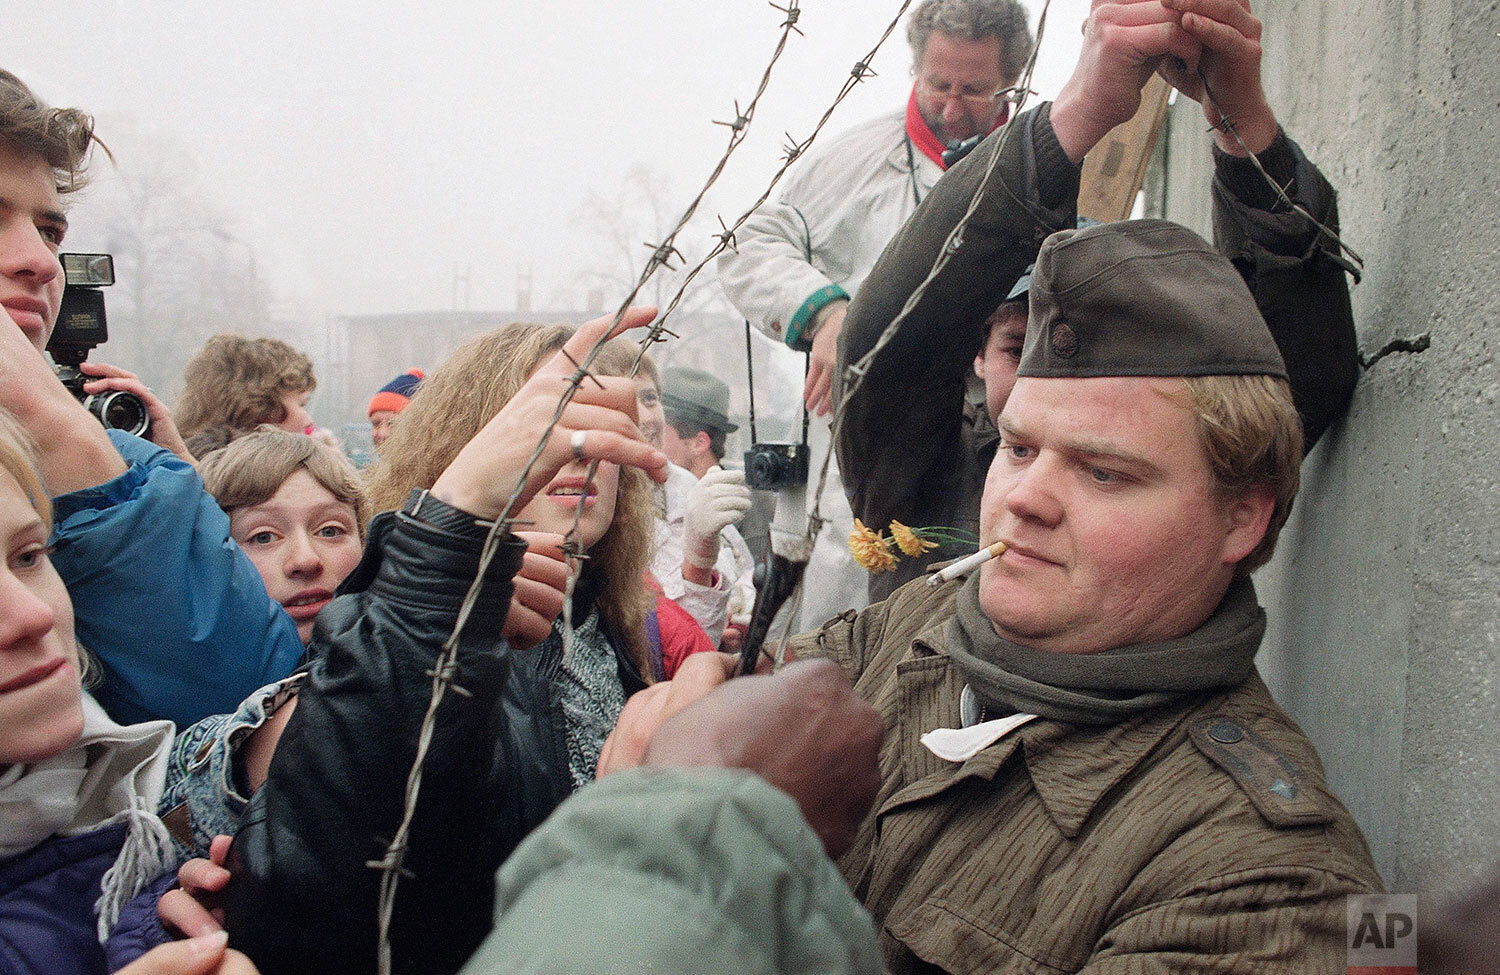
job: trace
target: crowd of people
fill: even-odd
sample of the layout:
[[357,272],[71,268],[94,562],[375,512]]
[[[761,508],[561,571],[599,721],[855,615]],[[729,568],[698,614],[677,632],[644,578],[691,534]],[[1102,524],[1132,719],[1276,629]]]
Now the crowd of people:
[[[1250,573],[1270,558],[1297,492],[1301,457],[1347,407],[1359,369],[1333,187],[1280,126],[1261,86],[1260,24],[1245,0],[1094,0],[1075,72],[1055,101],[1009,116],[1033,39],[1016,0],[922,0],[910,19],[914,83],[909,103],[814,154],[746,227],[719,269],[726,291],[752,324],[810,356],[803,403],[837,460],[785,665],[740,677],[758,570],[739,525],[752,505],[743,470],[724,463],[731,388],[708,371],[658,365],[629,335],[656,317],[648,307],[570,327],[514,323],[475,338],[432,369],[403,371],[369,400],[377,463],[359,472],[306,411],[316,381],[308,358],[281,340],[218,335],[191,360],[172,408],[124,368],[88,362],[86,392],[134,392],[151,415],[150,440],[103,427],[57,379],[44,354],[61,303],[67,206],[99,141],[85,112],[48,107],[16,76],[0,70],[0,848],[0,972],[154,973],[401,972],[1344,972],[1346,899],[1383,890],[1361,831],[1326,783],[1313,745],[1271,698],[1253,663],[1267,624]],[[1213,243],[1164,220],[1078,225],[1081,162],[1109,131],[1132,116],[1153,73],[1203,105],[1214,143]],[[966,219],[962,241],[852,388],[846,367],[866,359]],[[781,492],[776,523],[800,531],[815,500],[804,488]],[[931,569],[982,546],[1000,554],[950,580]],[[850,535],[901,560],[856,565]],[[400,877],[383,938],[382,888]]]

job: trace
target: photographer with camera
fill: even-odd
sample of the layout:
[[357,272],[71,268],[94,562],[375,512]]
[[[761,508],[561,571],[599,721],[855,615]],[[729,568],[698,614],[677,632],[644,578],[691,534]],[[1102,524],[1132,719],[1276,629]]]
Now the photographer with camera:
[[93,349],[109,340],[104,299],[100,288],[114,284],[115,276],[111,254],[58,254],[64,270],[65,283],[58,320],[45,349],[54,360],[58,379],[106,429],[120,430],[154,442],[190,464],[197,464],[182,438],[169,408],[134,374],[115,366],[85,361]]
[[[39,470],[53,498],[55,562],[73,599],[80,643],[99,649],[103,674],[95,695],[114,719],[126,724],[165,716],[183,726],[211,714],[232,711],[249,692],[292,671],[303,651],[293,621],[269,598],[255,566],[229,540],[229,520],[206,493],[194,469],[170,451],[119,430],[106,430],[54,373],[44,356],[63,304],[65,276],[59,254],[68,226],[63,197],[83,187],[86,159],[95,142],[91,118],[78,110],[45,106],[14,74],[0,70],[0,308],[0,402],[40,445]],[[128,372],[80,362],[85,396],[126,388],[141,397],[163,436],[165,409]]]

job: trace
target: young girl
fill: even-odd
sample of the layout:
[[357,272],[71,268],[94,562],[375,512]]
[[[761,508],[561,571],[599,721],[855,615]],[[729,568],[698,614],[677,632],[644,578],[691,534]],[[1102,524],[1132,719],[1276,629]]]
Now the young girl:
[[[536,761],[563,776],[555,782],[561,796],[593,780],[600,748],[629,696],[650,682],[651,663],[645,618],[655,602],[642,580],[651,552],[652,496],[648,479],[638,470],[601,463],[591,483],[584,484],[589,464],[574,459],[514,515],[521,538],[535,531],[567,536],[578,521],[577,545],[587,554],[572,599],[574,642],[571,658],[563,659],[561,618],[547,618],[536,646],[518,662],[511,684],[559,706],[531,719],[537,723]],[[428,489],[469,440],[509,401],[543,362],[553,357],[573,333],[565,327],[518,323],[487,333],[463,346],[426,380],[385,445],[370,482],[371,505],[378,511],[399,508],[414,490]],[[609,344],[593,364],[593,371],[604,376],[627,376],[634,356],[634,346]],[[518,602],[527,603],[529,587],[525,568],[516,583]],[[505,632],[512,647],[527,643]]]
[[310,640],[316,614],[332,600],[335,589],[359,562],[369,510],[357,470],[338,451],[313,438],[278,430],[263,430],[238,439],[204,458],[199,469],[207,490],[230,517],[230,533],[257,568],[269,594],[293,618],[304,645]]

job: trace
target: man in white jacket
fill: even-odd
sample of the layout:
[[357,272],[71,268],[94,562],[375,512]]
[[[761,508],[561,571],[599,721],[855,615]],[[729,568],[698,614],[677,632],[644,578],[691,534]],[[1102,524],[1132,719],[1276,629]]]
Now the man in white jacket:
[[[1002,96],[1016,81],[1033,45],[1025,10],[1017,0],[923,0],[908,22],[908,36],[913,52],[914,87],[906,108],[861,124],[793,168],[780,201],[762,206],[737,234],[737,248],[718,259],[719,282],[743,315],[766,335],[810,356],[803,405],[822,420],[810,424],[808,437],[813,468],[809,487],[785,489],[778,499],[776,526],[797,533],[803,529],[830,436],[831,387],[839,334],[849,301],[887,244],[945,169],[944,150],[988,133],[1006,122],[1010,103]],[[854,519],[834,462],[822,497],[821,514],[828,521],[808,568],[799,619],[792,621],[794,633],[815,627],[834,614],[865,605],[867,579],[844,545]]]

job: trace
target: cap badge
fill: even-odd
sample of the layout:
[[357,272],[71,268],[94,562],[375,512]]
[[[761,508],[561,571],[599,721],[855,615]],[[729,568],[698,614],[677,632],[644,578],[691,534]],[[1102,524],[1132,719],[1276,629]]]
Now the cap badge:
[[1073,329],[1066,323],[1057,323],[1050,328],[1050,346],[1053,353],[1062,359],[1069,359],[1075,356],[1079,350],[1079,345],[1077,337]]

